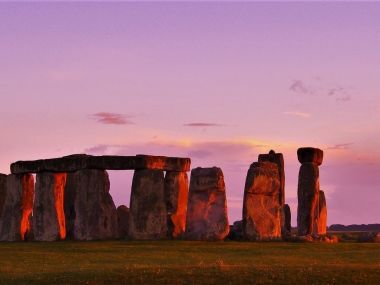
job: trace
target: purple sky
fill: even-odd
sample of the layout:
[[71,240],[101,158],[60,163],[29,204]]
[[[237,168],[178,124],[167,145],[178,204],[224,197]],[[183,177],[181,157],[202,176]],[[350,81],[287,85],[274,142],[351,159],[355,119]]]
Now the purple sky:
[[[188,156],[192,158],[192,167],[221,166],[225,176],[231,222],[240,218],[246,172],[259,153],[266,153],[271,149],[284,153],[286,168],[286,200],[291,206],[295,226],[297,180],[299,164],[296,158],[297,147],[314,146],[325,150],[325,160],[320,168],[322,189],[326,191],[329,214],[329,223],[371,223],[380,222],[380,11],[380,3],[321,3],[81,3],[0,4],[0,172],[9,173],[9,164],[14,161],[61,156],[76,153],[133,155],[139,153],[174,156]],[[111,172],[111,192],[117,205],[129,203],[132,172]]]

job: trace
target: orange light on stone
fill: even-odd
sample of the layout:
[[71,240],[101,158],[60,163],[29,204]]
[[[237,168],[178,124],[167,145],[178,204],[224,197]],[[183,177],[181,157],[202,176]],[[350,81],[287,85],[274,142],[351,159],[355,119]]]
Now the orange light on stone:
[[20,230],[21,240],[25,240],[27,235],[30,231],[31,229],[30,218],[32,214],[33,209],[34,195],[34,178],[32,174],[24,174],[26,175],[22,175],[21,179],[22,187],[22,196],[21,207],[22,213],[20,226]]
[[165,166],[166,164],[164,159],[148,159],[147,162],[147,168],[152,169],[160,169],[165,168]]
[[169,237],[173,238],[177,238],[181,236],[185,231],[187,210],[188,194],[189,187],[187,173],[185,172],[167,172],[165,178],[165,194],[167,206],[168,215],[168,231]]
[[56,213],[57,217],[57,221],[59,229],[59,236],[61,240],[64,240],[66,237],[65,212],[64,214],[64,191],[66,183],[67,175],[66,173],[57,173],[55,174],[54,175],[55,179],[54,192],[54,200]]

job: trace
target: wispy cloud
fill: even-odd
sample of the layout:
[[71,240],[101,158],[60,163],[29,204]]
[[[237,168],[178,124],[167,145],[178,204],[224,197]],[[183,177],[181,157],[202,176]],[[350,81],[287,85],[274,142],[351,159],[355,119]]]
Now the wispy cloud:
[[287,112],[283,112],[283,114],[288,115],[300,117],[304,118],[308,118],[311,117],[311,114],[305,112],[293,111],[289,111]]
[[93,155],[97,154],[95,155],[101,154],[105,154],[107,151],[109,147],[108,145],[95,145],[97,146],[90,147],[84,150],[84,153],[95,154]]
[[122,125],[129,125],[134,124],[134,122],[130,120],[133,116],[122,114],[106,112],[100,112],[92,115],[90,117],[95,120],[99,123],[105,124]]
[[305,94],[312,94],[316,93],[311,89],[311,87],[306,85],[302,80],[294,80],[292,84],[290,85],[289,90],[296,93]]
[[216,123],[212,123],[198,122],[194,122],[192,123],[187,123],[183,124],[183,126],[192,127],[221,127],[226,125]]
[[351,148],[349,147],[355,143],[343,143],[341,144],[337,144],[333,146],[327,148],[327,149],[332,150],[345,150]]
[[300,79],[294,79],[289,88],[289,90],[294,93],[302,95],[310,95],[325,96],[333,98],[337,101],[342,102],[349,102],[352,98],[352,94],[351,96],[352,88],[350,87],[345,87],[338,84],[333,84],[323,80],[319,77],[315,77],[307,82]]

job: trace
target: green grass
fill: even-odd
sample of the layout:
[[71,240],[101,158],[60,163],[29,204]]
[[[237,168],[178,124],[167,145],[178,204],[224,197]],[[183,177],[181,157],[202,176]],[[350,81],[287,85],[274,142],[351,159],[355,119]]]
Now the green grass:
[[0,284],[174,284],[318,284],[380,284],[380,244],[342,243],[338,244],[280,243],[214,242],[163,241],[147,242],[107,241],[103,242],[0,243]]

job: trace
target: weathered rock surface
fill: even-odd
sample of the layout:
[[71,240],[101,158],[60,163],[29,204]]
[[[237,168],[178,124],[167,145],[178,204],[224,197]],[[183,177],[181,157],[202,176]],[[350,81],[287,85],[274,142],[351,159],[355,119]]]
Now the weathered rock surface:
[[77,240],[98,240],[113,239],[118,237],[117,211],[115,205],[109,192],[110,186],[109,178],[107,172],[103,170],[90,169],[86,169],[67,174],[67,181],[65,191],[65,212],[66,220],[67,238]]
[[66,173],[60,173],[45,172],[37,174],[36,181],[35,198],[33,212],[33,231],[34,239],[38,241],[47,241],[64,240],[66,236],[66,231],[64,209],[64,192],[66,181]]
[[243,232],[243,230],[242,221],[235,221],[230,227],[230,231],[228,235],[228,238],[229,240],[240,241],[244,239]]
[[34,187],[34,180],[33,176],[29,174],[23,175],[9,175],[6,177],[6,181],[5,194],[0,220],[0,241],[17,241],[24,240],[31,230],[30,221],[30,216],[32,212],[32,206],[29,202],[33,203]]
[[291,235],[291,212],[290,208],[288,204],[284,204],[281,208],[281,216],[282,214],[281,221],[281,228],[282,238],[286,239],[290,237]]
[[320,165],[322,164],[323,160],[323,151],[317,148],[307,147],[303,147],[305,148],[299,148],[297,151],[297,155],[298,159],[301,164],[306,163],[313,163],[319,166]]
[[258,162],[271,162],[276,164],[278,168],[279,177],[280,181],[280,188],[279,193],[280,205],[284,205],[285,201],[285,180],[284,161],[283,154],[281,153],[276,153],[272,150],[267,154],[260,154],[258,157]]
[[129,238],[134,239],[148,240],[151,239],[163,239],[167,237],[167,218],[166,203],[164,193],[164,172],[160,170],[142,169],[144,170],[135,170],[132,185],[130,207],[129,230]]
[[23,188],[22,195],[21,208],[22,212],[21,223],[21,230],[20,228],[21,236],[21,240],[29,240],[33,238],[32,215],[34,203],[35,193],[35,185],[34,178],[31,174],[27,174],[21,176],[22,190]]
[[118,234],[119,238],[123,239],[128,237],[129,221],[129,209],[127,206],[123,205],[122,205],[117,208],[118,222]]
[[73,172],[84,169],[117,170],[146,169],[156,169],[168,171],[189,171],[191,162],[189,158],[166,157],[162,156],[139,155],[133,156],[94,156],[83,154],[77,154],[73,155],[67,156],[61,158],[47,159],[31,161],[19,161],[11,164],[11,173],[15,174],[28,173],[51,172]]
[[198,167],[191,171],[190,188],[189,194],[186,227],[185,235],[187,239],[194,240],[222,240],[229,234],[229,226],[227,212],[226,193],[223,173],[221,169],[216,167],[210,168],[202,168]]
[[186,221],[187,207],[189,187],[188,177],[186,172],[166,172],[165,179],[165,193],[166,202],[167,216],[168,238],[178,238],[182,236],[185,231]]
[[250,167],[248,171],[245,186],[243,206],[243,233],[245,238],[249,240],[257,240],[276,239],[281,238],[281,207],[279,199],[280,181],[277,164],[269,162],[255,162]]
[[[7,181],[7,175],[3,174],[0,174],[0,220],[1,218],[3,206],[5,201],[6,193],[7,187],[6,189]],[[0,222],[1,224],[1,219]]]
[[317,229],[315,227],[316,214],[318,210],[319,196],[319,170],[317,165],[313,163],[307,162],[301,165],[299,173],[298,190],[298,200],[297,219],[298,235],[303,236],[315,234],[317,233]]
[[317,231],[318,235],[326,235],[327,229],[327,208],[325,195],[323,191],[321,189],[319,192],[319,201],[317,225]]

